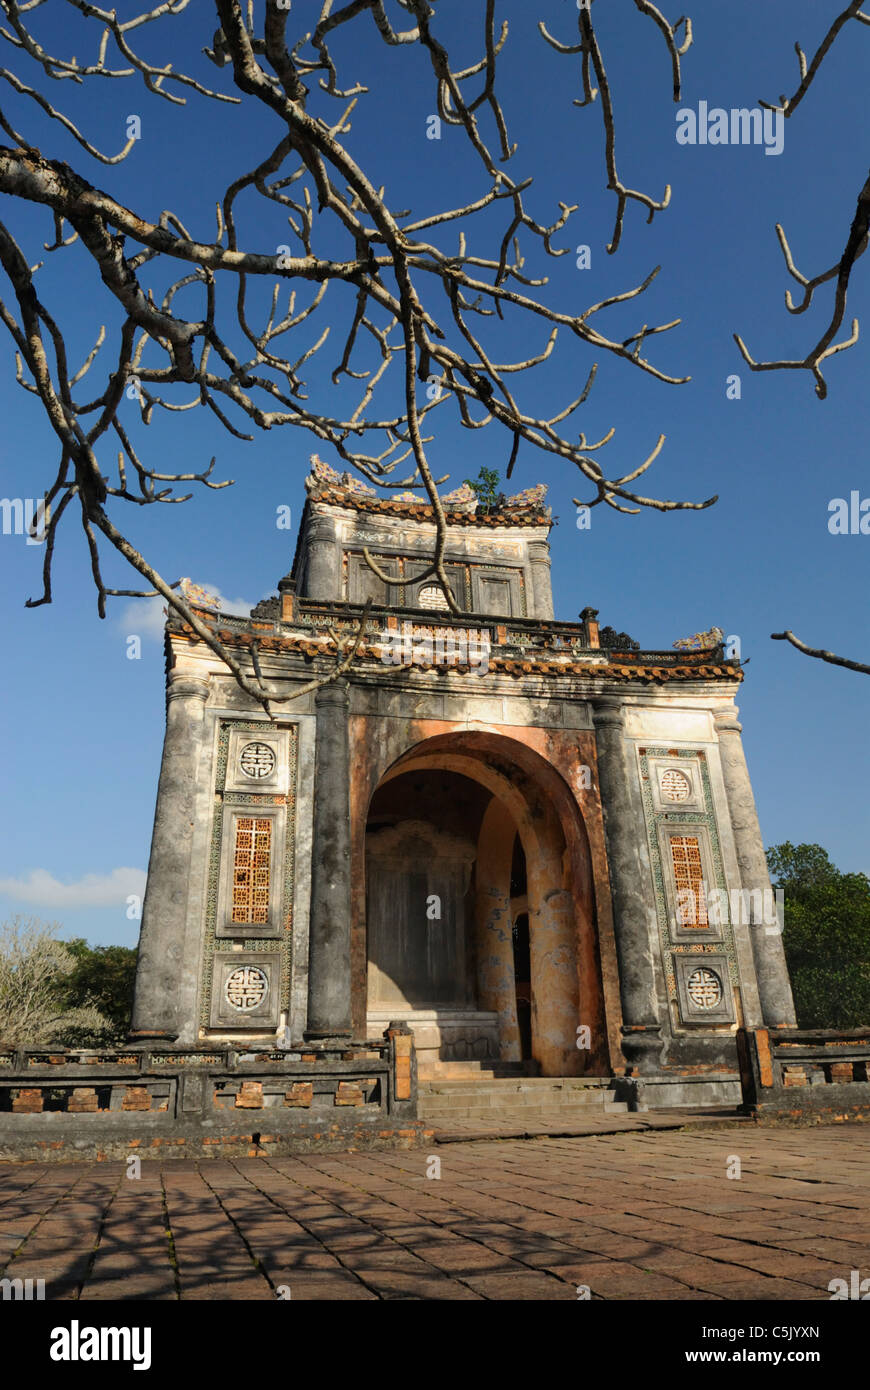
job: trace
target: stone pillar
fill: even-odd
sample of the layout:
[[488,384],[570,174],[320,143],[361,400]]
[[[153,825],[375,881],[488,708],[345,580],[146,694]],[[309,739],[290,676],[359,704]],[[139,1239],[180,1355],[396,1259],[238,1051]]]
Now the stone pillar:
[[624,740],[624,711],[616,701],[602,700],[593,703],[593,720],[596,733],[598,770],[611,889],[623,1019],[622,1050],[633,1072],[646,1075],[658,1071],[663,1043],[656,1001],[655,963],[649,925],[653,885],[639,790],[634,786]]
[[551,566],[548,544],[544,541],[531,541],[528,546],[528,552],[531,568],[533,609],[528,616],[541,620],[552,620],[554,616],[551,575]]
[[315,601],[341,600],[342,594],[341,556],[333,518],[316,514],[309,524],[307,536],[307,551],[308,555],[305,579],[305,596]]
[[168,687],[165,735],[140,936],[130,1041],[173,1040],[178,1034],[177,1008],[181,981],[191,867],[191,855],[196,814],[197,780],[208,680],[171,673]]
[[[766,858],[747,766],[740,735],[742,727],[737,718],[738,710],[735,705],[714,710],[715,726],[719,741],[720,757],[742,888],[751,895],[757,889],[763,894],[772,893]],[[796,1027],[796,1017],[781,935],[778,930],[769,931],[764,923],[749,926],[762,1017],[767,1027]]]
[[521,1061],[520,1034],[518,1024],[510,891],[511,869],[516,825],[507,807],[494,795],[484,815],[479,836],[476,869],[475,927],[479,1008],[498,1013],[500,1060]]
[[570,892],[565,889],[562,856],[554,852],[555,847],[549,836],[539,844],[539,853],[526,855],[527,875],[532,1007],[532,1053],[544,1076],[578,1075],[582,1069],[581,1054],[576,1046],[577,1026],[581,1023],[576,952],[576,926]]
[[351,910],[348,711],[349,697],[347,682],[342,679],[320,688],[315,695],[316,729],[309,956],[307,1039],[320,1040],[352,1037],[351,1004]]

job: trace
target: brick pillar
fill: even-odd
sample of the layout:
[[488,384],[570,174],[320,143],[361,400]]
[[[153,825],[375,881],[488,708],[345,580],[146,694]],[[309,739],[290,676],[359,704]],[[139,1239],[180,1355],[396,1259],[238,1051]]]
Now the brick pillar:
[[295,622],[297,614],[296,579],[288,575],[279,581],[278,590],[281,602],[280,616],[283,622]]
[[588,648],[596,649],[600,648],[600,630],[598,620],[598,610],[591,607],[587,607],[581,612],[580,617],[585,629],[585,643]]

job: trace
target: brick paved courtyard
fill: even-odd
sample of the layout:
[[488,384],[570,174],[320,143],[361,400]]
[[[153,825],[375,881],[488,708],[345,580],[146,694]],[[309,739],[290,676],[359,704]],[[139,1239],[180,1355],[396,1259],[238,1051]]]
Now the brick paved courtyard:
[[[577,1285],[588,1285],[593,1299],[796,1300],[829,1299],[829,1280],[870,1275],[870,1125],[812,1129],[630,1133],[582,1139],[456,1143],[431,1152],[325,1155],[263,1160],[143,1162],[140,1179],[126,1177],[126,1164],[0,1164],[0,1264],[6,1277],[45,1279],[45,1299],[276,1299],[394,1299],[577,1300]],[[733,1154],[741,1161],[740,1179],[725,1176]],[[441,1179],[427,1176],[433,1157],[441,1161]]]

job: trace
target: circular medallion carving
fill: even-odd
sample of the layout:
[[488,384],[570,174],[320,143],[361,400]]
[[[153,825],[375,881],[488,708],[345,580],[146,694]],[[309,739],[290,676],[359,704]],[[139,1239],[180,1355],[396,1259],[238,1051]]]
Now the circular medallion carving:
[[717,974],[708,968],[698,967],[688,976],[686,982],[687,993],[692,1003],[699,1009],[711,1009],[716,1007],[722,1002],[723,994],[722,982]]
[[268,989],[268,979],[266,973],[257,966],[245,965],[233,970],[227,978],[224,988],[225,999],[237,1011],[245,1013],[257,1008],[265,999]]
[[252,742],[245,745],[240,751],[239,762],[242,772],[254,781],[270,776],[274,770],[276,762],[275,753],[270,745],[259,742]]
[[440,585],[436,584],[426,584],[420,590],[418,596],[418,606],[425,609],[440,610],[448,610],[448,605],[446,597]]
[[660,788],[663,801],[674,803],[685,802],[691,794],[691,782],[684,773],[674,768],[667,768],[661,776]]

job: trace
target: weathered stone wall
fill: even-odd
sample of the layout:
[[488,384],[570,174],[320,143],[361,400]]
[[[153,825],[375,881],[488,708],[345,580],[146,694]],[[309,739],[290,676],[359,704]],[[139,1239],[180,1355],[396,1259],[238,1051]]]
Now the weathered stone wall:
[[870,1120],[870,1029],[840,1030],[759,1029],[740,1029],[737,1037],[744,1108],[760,1123],[815,1124],[847,1119]]
[[[617,898],[617,943],[620,939],[619,921],[629,928],[621,979],[625,1012],[636,1037],[629,1043],[653,1055],[653,1071],[697,1073],[735,1072],[737,1026],[756,1026],[765,1016],[778,1023],[786,1016],[790,993],[778,924],[747,919],[726,909],[723,920],[700,928],[680,926],[680,900],[669,859],[670,836],[690,836],[699,846],[706,892],[720,903],[739,903],[741,893],[768,890],[767,902],[772,903],[757,816],[752,824],[742,808],[751,797],[744,761],[736,802],[728,787],[728,766],[719,744],[736,713],[688,690],[676,701],[670,691],[610,696],[596,704],[600,752],[607,748],[610,773],[601,768],[611,879]],[[769,978],[766,1005],[760,996],[757,960],[765,960]],[[681,790],[669,802],[661,778]]]
[[389,1029],[384,1043],[350,1043],[343,1049],[319,1047],[297,1052],[248,1052],[232,1049],[118,1050],[112,1053],[59,1051],[0,1053],[0,1157],[64,1161],[74,1158],[149,1156],[168,1157],[250,1155],[364,1147],[410,1147],[423,1140],[423,1127],[417,1120],[417,1074],[412,1035],[401,1026]]

